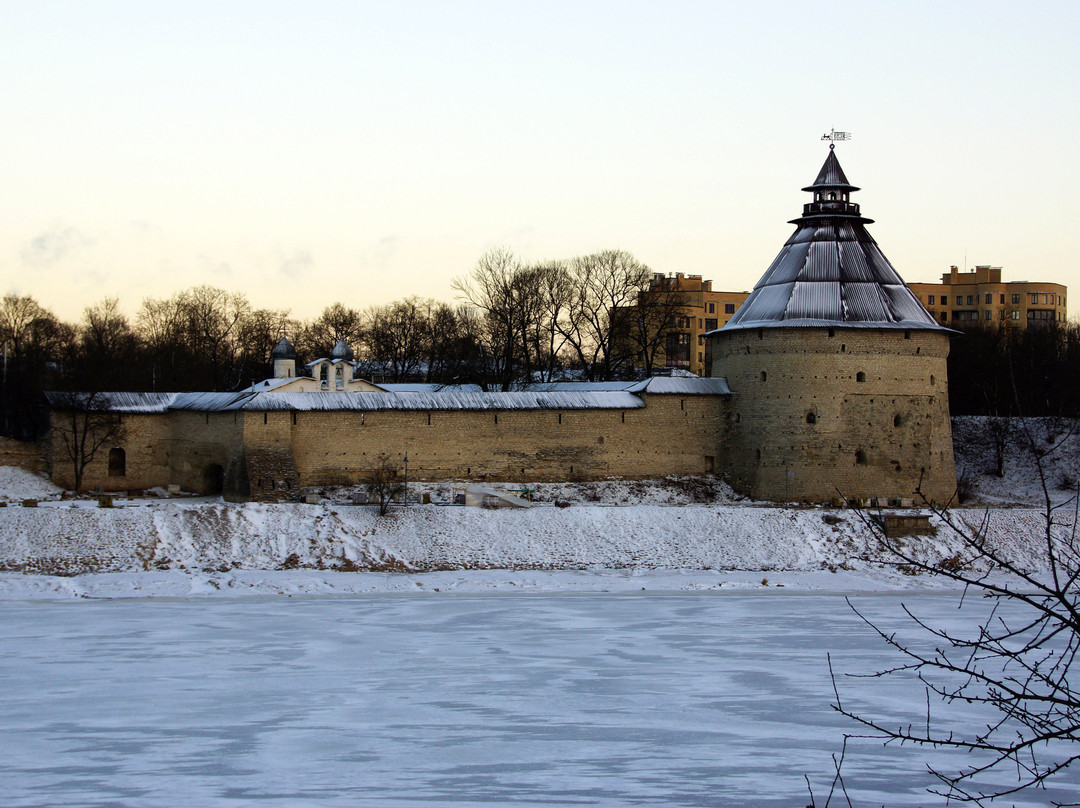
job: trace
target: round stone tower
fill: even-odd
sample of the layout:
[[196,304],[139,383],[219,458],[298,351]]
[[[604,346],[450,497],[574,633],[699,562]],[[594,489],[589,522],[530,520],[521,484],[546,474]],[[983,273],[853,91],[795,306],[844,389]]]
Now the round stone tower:
[[949,416],[946,362],[951,331],[935,323],[887,260],[864,226],[870,223],[849,196],[860,189],[850,185],[831,147],[827,158],[813,185],[803,189],[814,196],[792,223],[797,228],[741,307],[723,328],[710,334],[713,376],[724,376],[733,393],[718,465],[734,488],[761,500],[822,502],[838,498],[865,500],[875,498],[948,501],[956,487]]

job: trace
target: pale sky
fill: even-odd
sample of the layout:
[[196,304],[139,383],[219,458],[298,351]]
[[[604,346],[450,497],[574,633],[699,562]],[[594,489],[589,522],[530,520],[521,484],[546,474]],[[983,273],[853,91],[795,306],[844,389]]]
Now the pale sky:
[[1003,265],[1006,280],[1044,280],[1070,285],[1070,317],[1080,314],[1080,266],[1074,254],[1080,125],[1080,4],[1073,2],[567,2],[64,2],[0,2],[0,291],[32,295],[65,320],[76,321],[85,306],[112,295],[133,315],[142,300],[204,283],[246,293],[253,304],[311,318],[332,301],[361,308],[414,294],[452,301],[451,278],[467,274],[485,250],[505,246],[529,262],[623,248],[658,272],[704,275],[719,289],[750,290],[785,241],[828,149],[819,137],[832,128],[854,132],[836,151],[881,247],[906,281],[937,281],[950,265]]

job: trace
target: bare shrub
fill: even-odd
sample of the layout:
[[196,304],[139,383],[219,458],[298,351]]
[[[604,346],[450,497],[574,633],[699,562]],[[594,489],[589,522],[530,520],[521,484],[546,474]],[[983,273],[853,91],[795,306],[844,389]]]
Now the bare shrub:
[[[915,676],[925,691],[925,720],[908,724],[868,714],[861,709],[844,703],[834,675],[835,710],[860,724],[868,736],[895,743],[968,752],[971,761],[957,772],[928,767],[940,784],[930,791],[947,799],[980,805],[1034,787],[1043,787],[1080,758],[1080,697],[1072,667],[1080,650],[1080,546],[1077,542],[1077,496],[1053,503],[1048,463],[1072,433],[1055,433],[1047,445],[1022,420],[1018,427],[1040,480],[1043,497],[1042,527],[1029,539],[1044,552],[1045,573],[1026,569],[989,541],[989,512],[974,529],[947,510],[922,500],[956,537],[962,549],[954,556],[935,562],[921,557],[916,548],[889,536],[875,520],[861,515],[864,525],[892,557],[890,562],[903,572],[943,577],[963,586],[966,598],[977,595],[990,601],[989,615],[980,617],[971,628],[944,627],[927,622],[903,606],[906,615],[929,642],[908,641],[852,609],[900,656],[900,663],[873,675],[878,678]],[[997,716],[970,732],[960,731],[931,709],[934,702],[950,707],[991,710]]]
[[368,472],[366,485],[369,497],[377,505],[380,516],[386,515],[389,510],[391,502],[402,495],[405,489],[405,483],[399,472],[398,467],[387,457],[383,456],[377,465]]

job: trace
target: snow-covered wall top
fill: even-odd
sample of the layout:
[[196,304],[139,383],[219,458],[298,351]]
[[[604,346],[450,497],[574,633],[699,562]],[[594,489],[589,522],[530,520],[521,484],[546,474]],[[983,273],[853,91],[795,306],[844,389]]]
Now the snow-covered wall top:
[[587,383],[557,383],[535,386],[528,391],[508,392],[483,392],[462,388],[446,388],[433,392],[386,393],[358,392],[281,393],[272,391],[260,392],[143,393],[111,392],[93,395],[56,393],[47,393],[50,405],[57,410],[71,409],[73,403],[90,404],[93,409],[135,414],[161,413],[171,410],[190,410],[204,412],[247,411],[357,411],[404,410],[443,411],[634,409],[646,406],[641,394],[699,396],[731,394],[726,380],[692,377],[657,377],[638,382]]

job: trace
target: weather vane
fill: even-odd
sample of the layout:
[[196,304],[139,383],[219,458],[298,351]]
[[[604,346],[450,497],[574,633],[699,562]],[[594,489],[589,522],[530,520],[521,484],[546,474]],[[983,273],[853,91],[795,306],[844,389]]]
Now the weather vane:
[[822,141],[830,141],[830,150],[835,149],[835,142],[851,140],[852,134],[849,132],[837,131],[833,129],[828,133],[824,134],[821,138]]

